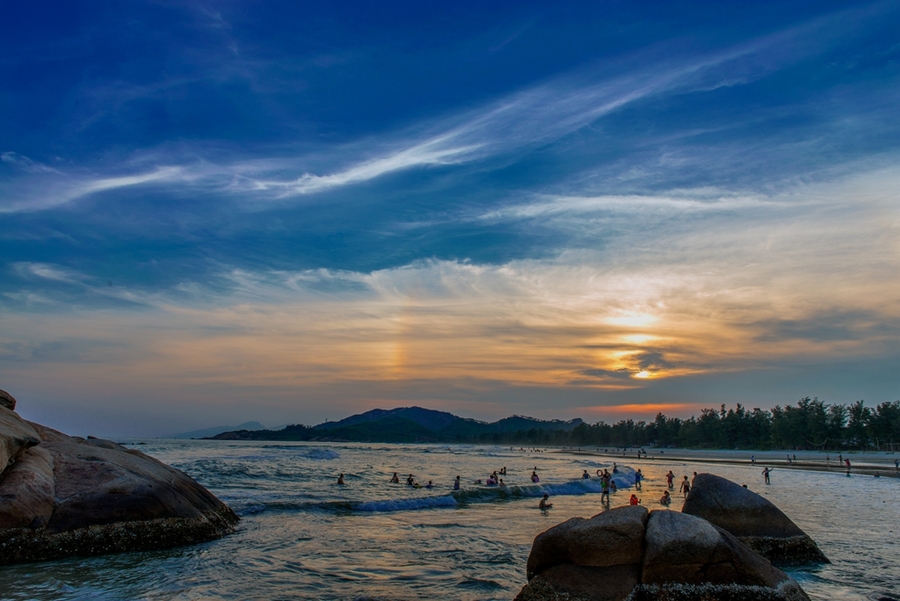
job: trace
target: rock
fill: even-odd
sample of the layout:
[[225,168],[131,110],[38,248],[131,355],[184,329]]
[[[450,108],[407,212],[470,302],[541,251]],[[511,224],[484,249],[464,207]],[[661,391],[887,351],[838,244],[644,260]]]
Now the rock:
[[[566,564],[557,565],[547,569],[531,580],[525,590],[515,599],[523,601],[551,599],[578,599],[588,601],[619,601],[626,598],[640,583],[640,575],[641,567],[639,563],[617,565],[605,567],[591,567]],[[553,591],[550,596],[545,596],[549,591]]]
[[0,389],[0,406],[9,409],[10,411],[14,411],[17,403],[14,397],[4,390]]
[[640,563],[643,553],[643,541],[648,512],[646,508],[639,506],[627,506],[604,512],[589,519],[573,518],[546,531],[536,537],[528,561],[526,571],[529,579],[555,565],[570,564],[581,566],[602,567],[625,564]]
[[809,562],[830,562],[811,538],[772,503],[763,497],[729,480],[710,474],[698,474],[682,509],[682,513],[698,516],[734,535],[745,544],[768,559],[778,564],[791,564]]
[[211,493],[183,473],[139,452],[106,440],[71,437],[41,425],[25,423],[40,445],[24,449],[18,461],[0,476],[0,564],[47,560],[76,555],[93,555],[114,552],[159,549],[211,540],[234,531],[238,517]]
[[4,471],[8,465],[15,461],[26,448],[39,444],[41,440],[37,432],[27,422],[23,420],[13,411],[5,407],[0,407],[0,472]]
[[709,584],[693,585],[677,584],[661,585],[639,585],[625,601],[809,601],[808,597],[793,580],[786,584],[773,589],[765,587],[746,585],[713,585]]
[[799,585],[765,559],[741,543],[736,537],[698,517],[665,510],[647,512],[640,507],[622,507],[588,519],[572,519],[537,536],[528,563],[529,582],[516,597],[516,601],[670,601],[701,599],[711,601],[810,601]]
[[735,584],[761,586],[773,588],[789,578],[784,573],[773,567],[771,563],[742,544],[732,535],[700,518],[672,511],[654,511],[649,517],[645,537],[646,549],[644,557],[641,581],[645,584],[683,583],[688,584]]
[[52,455],[46,450],[37,445],[26,450],[19,461],[5,471],[0,482],[0,530],[8,528],[24,528],[37,529],[45,527],[53,513],[55,502],[55,485]]

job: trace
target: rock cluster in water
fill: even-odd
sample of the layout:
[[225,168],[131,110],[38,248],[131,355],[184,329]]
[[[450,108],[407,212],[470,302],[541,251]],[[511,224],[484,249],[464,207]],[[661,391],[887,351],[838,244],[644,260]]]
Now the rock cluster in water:
[[808,597],[798,584],[764,558],[740,542],[735,536],[699,517],[667,510],[650,511],[640,506],[628,506],[610,510],[588,519],[573,518],[541,534],[535,539],[527,565],[528,583],[516,597],[516,601],[672,601],[702,599],[710,601],[808,601]]
[[734,535],[746,545],[774,563],[784,565],[810,562],[829,563],[828,559],[811,538],[771,502],[759,495],[722,477],[704,473],[696,476],[691,490],[683,505],[682,512],[702,518]]
[[95,555],[115,552],[158,549],[207,541],[233,532],[238,519],[232,510],[187,475],[140,452],[103,439],[71,437],[49,428],[23,420],[15,411],[16,400],[0,389],[0,564],[47,560],[76,555]]

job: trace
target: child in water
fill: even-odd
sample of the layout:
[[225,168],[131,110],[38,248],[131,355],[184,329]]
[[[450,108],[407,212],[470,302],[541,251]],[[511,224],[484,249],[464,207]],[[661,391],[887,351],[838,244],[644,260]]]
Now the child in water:
[[630,498],[630,505],[636,505],[640,504],[641,501],[639,500],[635,494],[632,494]]
[[543,497],[539,503],[539,507],[541,510],[545,510],[551,508],[553,504],[546,502],[548,501],[549,495],[545,493]]
[[663,494],[659,501],[661,505],[665,506],[669,506],[671,503],[671,496],[667,489]]

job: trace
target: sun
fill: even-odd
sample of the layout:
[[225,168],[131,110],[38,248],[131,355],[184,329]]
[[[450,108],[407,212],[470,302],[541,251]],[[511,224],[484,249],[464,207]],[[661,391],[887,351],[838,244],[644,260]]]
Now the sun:
[[644,379],[651,377],[651,373],[645,370],[643,370],[633,375],[635,376],[633,377]]

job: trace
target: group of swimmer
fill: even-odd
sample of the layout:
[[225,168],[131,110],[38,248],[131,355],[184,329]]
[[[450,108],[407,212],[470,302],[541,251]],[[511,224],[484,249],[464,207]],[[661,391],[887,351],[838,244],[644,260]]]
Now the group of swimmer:
[[[612,473],[605,468],[596,470],[596,476],[600,478],[601,492],[601,503],[610,504],[610,494],[617,492],[617,486],[612,476],[619,472],[617,464],[613,462]],[[641,469],[636,469],[634,476],[634,490],[638,492],[642,491],[642,484],[644,477]],[[686,474],[681,483],[679,491],[686,497],[690,491],[692,484]],[[669,506],[672,501],[672,494],[666,489],[658,502],[664,506]],[[539,509],[548,509],[553,506],[548,501],[549,495],[545,494],[539,504]],[[673,491],[675,475],[670,470],[666,476],[668,488]],[[643,501],[633,492],[629,500],[629,505],[640,505]],[[581,479],[591,479],[592,477],[587,470],[583,470]],[[694,478],[698,474],[694,472]]]
[[[485,485],[506,487],[504,480],[499,477],[507,475],[507,469],[504,465],[500,470],[495,470],[486,478]],[[431,489],[435,487],[434,481],[430,480],[425,485],[421,485],[415,478],[413,474],[409,474],[404,483],[413,488],[420,488]],[[457,475],[453,482],[453,490],[460,490],[461,486],[461,476]],[[400,480],[398,472],[394,472],[389,482],[393,484],[399,484]],[[340,474],[337,484],[344,485],[343,474]],[[535,471],[532,474],[532,482],[537,477]],[[474,484],[482,484],[482,480],[476,480]]]
[[[684,475],[682,482],[680,484],[679,491],[686,498],[691,490],[693,479],[689,481],[687,475]],[[674,490],[674,483],[675,475],[671,470],[666,474],[667,486],[669,490]],[[660,503],[664,505],[669,505],[671,502],[671,496],[667,489],[660,501]],[[692,477],[696,478],[698,472],[694,472]]]
[[[498,476],[504,475],[503,476],[507,475],[507,469],[504,465],[500,470],[494,470],[488,477],[484,483],[488,486],[496,486],[505,487],[506,485],[503,479]],[[475,482],[480,484],[480,481]]]
[[[600,478],[601,498],[601,503],[610,504],[610,494],[617,492],[617,484],[613,478],[614,474],[620,473],[617,465],[614,461],[611,472],[605,468],[596,470],[596,477]],[[674,489],[675,474],[671,470],[666,474],[667,488],[658,502],[664,506],[670,506],[673,497],[669,491]],[[500,476],[508,475],[506,466],[494,471],[487,477],[485,484],[490,486],[506,487],[505,481]],[[431,479],[423,486],[418,483],[413,474],[409,474],[405,481],[406,485],[413,488],[420,488],[431,489],[436,487]],[[635,492],[641,492],[644,478],[641,469],[637,469],[634,474],[633,484]],[[692,488],[692,483],[686,474],[680,484],[679,492],[686,498]],[[539,508],[543,510],[549,509],[553,506],[549,501],[549,494],[545,493],[539,503]],[[631,494],[629,505],[639,505],[643,501],[635,494]],[[462,477],[458,474],[453,482],[453,490],[460,490]],[[537,473],[536,465],[530,476],[531,481],[536,484],[540,482],[540,478]],[[400,479],[398,472],[394,472],[389,482],[393,484],[400,484]],[[766,467],[763,471],[765,482],[769,485],[771,468]],[[344,475],[342,472],[337,479],[337,485],[345,485]],[[582,479],[591,479],[592,477],[587,470],[583,470]],[[482,484],[481,480],[476,480],[474,484]],[[698,476],[695,471],[694,477]]]
[[[434,484],[432,480],[429,480],[426,485],[420,485],[414,478],[413,474],[409,474],[405,482],[406,485],[415,488],[423,488],[430,489],[434,488]],[[399,483],[400,480],[397,472],[394,472],[390,480],[390,483]],[[457,482],[455,486],[457,490],[459,485],[458,483],[460,476],[456,477]],[[337,483],[341,484],[344,483],[340,481]]]

